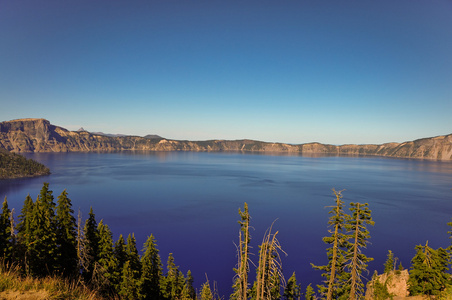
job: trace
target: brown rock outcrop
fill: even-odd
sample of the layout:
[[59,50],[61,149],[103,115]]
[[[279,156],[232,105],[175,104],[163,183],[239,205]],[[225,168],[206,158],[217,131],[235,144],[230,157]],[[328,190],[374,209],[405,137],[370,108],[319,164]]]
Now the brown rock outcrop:
[[[381,275],[378,275],[376,279],[381,285],[386,287],[389,294],[395,299],[403,299],[409,296],[408,286],[409,273],[407,269],[399,271],[392,271],[389,273],[385,273]],[[374,299],[373,281],[368,283],[366,292],[365,299],[368,300]]]
[[452,135],[441,136],[430,138],[425,138],[409,142],[399,143],[388,143],[380,145],[343,145],[339,146],[314,143],[295,145],[280,143],[269,143],[251,140],[240,140],[180,141],[157,138],[150,139],[136,136],[109,136],[82,131],[69,131],[61,127],[51,125],[49,121],[44,119],[20,119],[0,123],[0,148],[15,152],[60,152],[141,150],[162,151],[233,151],[289,153],[299,153],[313,155],[370,155],[406,158],[445,160],[452,160]]

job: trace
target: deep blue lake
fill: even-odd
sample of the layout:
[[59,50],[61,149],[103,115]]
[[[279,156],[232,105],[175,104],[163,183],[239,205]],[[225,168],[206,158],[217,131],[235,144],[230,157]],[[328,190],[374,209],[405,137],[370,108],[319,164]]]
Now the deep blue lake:
[[[234,274],[233,269],[236,263],[236,249],[234,243],[238,242],[239,220],[238,210],[247,201],[251,216],[253,253],[257,252],[266,229],[276,220],[274,230],[278,231],[279,240],[288,257],[283,257],[283,268],[287,278],[295,271],[303,290],[308,283],[317,284],[321,279],[320,272],[312,269],[310,263],[321,265],[326,263],[326,253],[322,238],[327,235],[328,206],[335,204],[332,189],[343,190],[344,202],[368,202],[376,226],[370,227],[371,243],[363,252],[375,259],[369,266],[369,279],[375,269],[381,274],[388,250],[392,250],[405,267],[409,268],[415,245],[428,243],[433,247],[447,247],[450,243],[447,224],[452,218],[452,163],[429,161],[370,157],[340,157],[326,156],[316,157],[230,153],[158,152],[121,152],[117,153],[34,153],[27,156],[43,163],[51,169],[52,175],[38,178],[0,181],[0,197],[7,196],[10,208],[16,208],[16,218],[28,193],[35,200],[44,182],[49,182],[55,198],[66,188],[76,211],[80,209],[85,220],[92,205],[98,223],[102,218],[113,232],[115,241],[122,234],[135,233],[139,250],[151,232],[156,238],[164,267],[169,253],[173,253],[176,263],[184,274],[190,269],[195,277],[195,288],[199,289],[207,274],[209,280],[217,282],[220,294],[229,297]],[[254,269],[249,276],[254,280]],[[257,262],[257,254],[252,259]]]

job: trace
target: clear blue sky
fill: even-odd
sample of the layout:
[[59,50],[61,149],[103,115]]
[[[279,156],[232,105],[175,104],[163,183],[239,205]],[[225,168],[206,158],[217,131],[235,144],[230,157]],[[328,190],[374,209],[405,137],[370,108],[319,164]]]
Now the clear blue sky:
[[355,1],[330,0],[318,1],[287,0],[205,1],[172,0],[140,1],[60,1],[12,1],[0,0],[0,121],[30,117],[47,119],[54,124],[74,131],[83,126],[86,130],[138,135],[157,134],[168,138],[195,140],[248,138],[272,142],[303,143],[316,141],[331,144],[401,142],[418,138],[452,133],[452,1],[401,0]]

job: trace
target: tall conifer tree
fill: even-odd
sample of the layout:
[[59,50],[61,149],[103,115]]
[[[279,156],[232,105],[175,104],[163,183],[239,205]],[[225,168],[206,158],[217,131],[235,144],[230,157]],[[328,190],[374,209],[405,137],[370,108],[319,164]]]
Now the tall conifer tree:
[[125,262],[127,261],[126,244],[122,234],[121,234],[118,239],[115,243],[114,248],[114,255],[117,262],[116,269],[116,274],[115,285],[117,289],[117,292],[119,292],[119,285],[122,279],[122,273],[124,266]]
[[124,265],[123,271],[122,274],[122,278],[120,286],[120,290],[119,294],[122,300],[123,299],[132,300],[141,299],[141,293],[140,295],[139,285],[136,279],[133,271],[130,265],[130,261],[127,261]]
[[371,217],[371,213],[367,203],[363,204],[359,203],[350,203],[352,216],[348,221],[346,225],[347,231],[350,235],[353,241],[347,254],[348,267],[350,271],[351,275],[350,294],[349,299],[352,300],[364,298],[364,285],[361,278],[362,273],[367,270],[367,263],[373,260],[362,253],[362,249],[366,247],[370,238],[369,232],[367,229],[367,225],[373,226],[374,224]]
[[58,249],[59,254],[58,256],[59,260],[58,265],[60,269],[60,273],[66,276],[76,276],[78,267],[77,262],[76,229],[77,226],[75,218],[73,214],[72,204],[69,198],[66,190],[64,190],[58,198],[56,210],[57,228],[57,242],[59,246]]
[[329,263],[323,266],[318,266],[311,264],[313,268],[323,271],[322,277],[325,277],[324,285],[318,285],[319,291],[322,296],[328,300],[337,299],[345,297],[348,297],[349,284],[348,284],[350,276],[345,270],[346,260],[345,256],[350,246],[349,241],[348,243],[349,236],[344,233],[345,226],[349,217],[344,211],[344,202],[342,199],[342,191],[337,191],[333,189],[333,193],[336,197],[334,206],[331,206],[330,217],[328,223],[331,236],[323,238],[324,243],[330,246],[327,251]]
[[313,289],[311,285],[311,283],[306,287],[305,296],[305,300],[312,300],[316,299],[315,296],[314,290]]
[[92,207],[90,208],[89,217],[85,222],[84,231],[84,247],[85,247],[83,255],[84,255],[85,267],[83,271],[83,275],[86,281],[90,282],[92,280],[96,262],[98,261],[99,245],[99,235],[97,223],[95,219],[95,215],[93,211]]
[[425,246],[419,245],[415,247],[416,251],[416,254],[413,258],[408,282],[410,295],[412,296],[419,295],[437,295],[452,283],[450,276],[447,272],[450,259],[450,254],[445,249],[441,248],[436,250],[429,247],[427,242]]
[[194,279],[190,270],[188,270],[186,278],[186,287],[188,294],[188,299],[191,299],[196,300],[196,292],[193,286],[194,280]]
[[8,206],[7,198],[5,197],[2,207],[2,210],[0,216],[0,259],[4,259],[6,262],[10,262],[12,255],[12,244],[11,237],[13,233],[11,230],[11,212]]
[[300,286],[297,282],[297,281],[295,273],[294,271],[293,273],[287,282],[286,286],[284,290],[283,299],[286,300],[299,300],[301,295],[301,290]]
[[162,281],[162,265],[161,261],[157,247],[156,241],[153,235],[151,234],[146,241],[144,245],[143,254],[141,258],[142,271],[140,285],[141,289],[141,293],[145,299],[161,299],[161,290],[160,286]]
[[58,257],[57,248],[56,220],[55,215],[55,205],[53,196],[48,183],[44,183],[43,187],[33,208],[32,219],[30,224],[31,240],[32,242],[29,243],[28,248],[30,255],[30,269],[31,273],[38,276],[42,276],[52,274],[57,270]]
[[209,281],[207,280],[202,286],[200,296],[199,295],[200,300],[213,300],[213,296],[212,289],[211,289]]
[[384,273],[389,273],[394,270],[394,253],[390,250],[388,250],[387,259],[385,262],[384,267]]
[[129,261],[130,267],[133,273],[136,280],[139,280],[141,276],[141,264],[140,259],[137,248],[136,241],[134,234],[129,234],[127,240],[126,250],[127,260]]
[[162,283],[162,292],[164,299],[176,299],[180,298],[183,288],[184,288],[185,280],[183,275],[175,264],[173,254],[169,253],[167,264],[167,273]]
[[26,274],[30,274],[29,267],[29,258],[30,260],[29,246],[32,241],[31,238],[31,226],[32,216],[34,208],[34,204],[32,199],[30,195],[28,194],[25,199],[24,204],[21,210],[21,214],[17,217],[19,221],[16,227],[17,229],[17,251],[20,258],[20,262],[23,267]]
[[98,225],[99,239],[98,266],[98,271],[99,285],[103,293],[106,294],[112,293],[114,287],[113,285],[116,280],[116,271],[117,261],[113,251],[113,243],[112,234],[108,226],[101,220]]
[[34,205],[33,201],[30,195],[28,194],[25,199],[24,204],[21,210],[21,214],[17,217],[19,221],[17,225],[18,237],[20,241],[27,245],[29,244],[30,234],[31,236],[30,229],[30,222],[31,222]]

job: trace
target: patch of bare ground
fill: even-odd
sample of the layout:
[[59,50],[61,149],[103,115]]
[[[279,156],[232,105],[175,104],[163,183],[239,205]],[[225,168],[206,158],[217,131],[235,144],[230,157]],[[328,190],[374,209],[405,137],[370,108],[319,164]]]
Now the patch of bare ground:
[[6,291],[0,292],[0,300],[42,300],[49,299],[49,295],[47,291],[43,290],[30,290],[28,291]]

